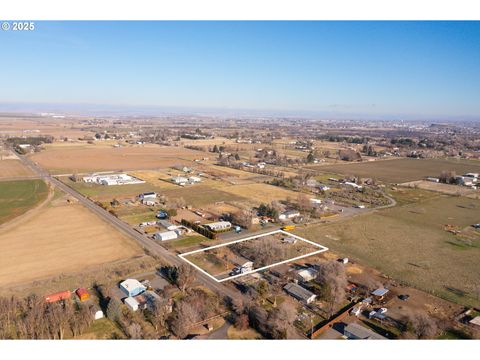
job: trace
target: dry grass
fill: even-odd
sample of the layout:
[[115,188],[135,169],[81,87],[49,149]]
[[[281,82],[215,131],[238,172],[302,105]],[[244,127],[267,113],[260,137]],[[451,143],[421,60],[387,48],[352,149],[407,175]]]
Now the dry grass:
[[114,149],[111,145],[99,144],[100,145],[64,147],[59,147],[49,146],[45,151],[31,155],[31,158],[43,167],[48,169],[55,173],[65,173],[103,171],[154,169],[169,167],[177,164],[192,165],[194,159],[202,157],[203,153],[178,147],[171,147],[155,145],[151,144],[139,146],[126,146]]
[[221,190],[228,193],[247,198],[255,203],[269,203],[274,200],[284,200],[288,198],[296,199],[298,197],[298,193],[293,191],[288,190],[275,186],[267,184],[257,183],[256,184],[236,185],[222,187]]
[[472,160],[446,159],[420,159],[402,158],[404,159],[378,160],[373,162],[353,163],[347,163],[331,165],[320,165],[312,167],[318,170],[323,171],[347,175],[357,175],[363,177],[372,177],[385,182],[400,183],[422,179],[428,176],[439,176],[442,171],[455,171],[459,174],[470,172],[480,172],[480,161]]
[[0,284],[4,286],[27,282],[65,273],[83,271],[90,266],[128,258],[140,253],[140,248],[128,238],[92,214],[81,205],[63,205],[59,206],[52,206],[43,210],[26,222],[8,230],[0,235]]
[[18,177],[29,176],[33,175],[32,171],[26,167],[18,160],[9,159],[7,160],[0,160],[0,178],[7,178]]
[[[474,293],[480,271],[480,232],[476,231],[477,235],[473,237],[468,228],[470,224],[477,222],[480,206],[480,201],[461,197],[450,197],[443,194],[418,203],[411,203],[403,206],[392,208],[326,225],[315,225],[298,231],[299,235],[304,236],[327,246],[342,256],[347,256],[371,266],[396,279],[445,298],[466,305],[480,305]],[[444,230],[445,224],[450,224],[459,229],[465,229],[458,236]]]
[[437,192],[449,195],[464,196],[480,199],[480,193],[474,189],[462,186],[440,183],[431,182],[429,181],[420,180],[401,184],[401,185],[406,187],[415,188]]

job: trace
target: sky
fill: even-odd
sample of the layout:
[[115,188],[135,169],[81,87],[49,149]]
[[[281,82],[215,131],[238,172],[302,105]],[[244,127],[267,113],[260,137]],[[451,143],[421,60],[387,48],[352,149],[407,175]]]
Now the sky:
[[201,108],[255,110],[304,114],[397,118],[480,119],[480,22],[163,22],[36,22],[34,31],[0,31],[0,109],[8,103],[93,104],[135,108],[162,107],[185,109]]

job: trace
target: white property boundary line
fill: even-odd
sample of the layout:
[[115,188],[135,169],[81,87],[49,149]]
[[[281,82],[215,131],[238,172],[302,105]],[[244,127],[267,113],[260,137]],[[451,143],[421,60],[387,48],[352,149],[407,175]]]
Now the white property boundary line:
[[[178,255],[181,259],[185,261],[194,267],[201,272],[217,282],[222,282],[232,280],[236,278],[258,272],[275,266],[294,261],[317,254],[322,253],[328,250],[328,248],[306,239],[282,230],[276,230],[270,232],[252,236],[229,242],[205,248],[192,251]],[[205,251],[221,247],[228,246],[233,244],[258,238],[275,234],[280,233],[292,237],[305,242],[316,247],[320,248],[320,250],[315,251],[296,257],[265,266],[240,274],[228,277],[224,279],[219,280],[215,277],[209,273],[187,259],[186,260],[186,256]]]

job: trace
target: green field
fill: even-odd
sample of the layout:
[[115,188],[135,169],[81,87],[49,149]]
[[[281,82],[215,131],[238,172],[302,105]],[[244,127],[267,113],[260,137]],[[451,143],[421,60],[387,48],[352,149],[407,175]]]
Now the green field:
[[172,249],[177,249],[184,248],[192,246],[197,245],[203,242],[209,241],[209,239],[203,236],[199,235],[192,235],[194,236],[190,236],[175,240],[171,240],[162,244],[165,245],[167,248]]
[[48,192],[48,188],[45,182],[37,179],[37,180],[6,181],[0,182],[0,224],[8,221],[24,213],[47,198]]
[[371,177],[389,183],[400,183],[422,179],[428,176],[438,177],[442,171],[455,171],[460,175],[469,172],[480,172],[480,161],[475,160],[455,159],[424,159],[402,158],[403,159],[385,160],[381,160],[373,162],[353,163],[349,163],[311,167],[323,172],[334,173],[345,175],[354,175],[362,177]]
[[[408,202],[404,194],[404,205],[378,211],[327,225],[316,225],[296,231],[299,235],[316,241],[342,256],[347,256],[379,270],[397,280],[458,303],[472,306],[480,306],[480,301],[475,291],[480,283],[480,231],[469,226],[480,221],[480,201],[461,197],[438,195],[425,198],[418,202]],[[445,230],[447,224],[453,225],[462,230],[461,234],[455,235]]]

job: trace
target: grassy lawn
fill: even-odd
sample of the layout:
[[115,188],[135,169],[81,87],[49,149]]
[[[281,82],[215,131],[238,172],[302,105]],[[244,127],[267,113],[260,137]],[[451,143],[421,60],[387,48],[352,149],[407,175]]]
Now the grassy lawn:
[[48,188],[45,182],[41,180],[22,180],[20,181],[8,181],[0,182],[0,224],[8,221],[24,213],[47,198],[48,192]]
[[194,236],[190,236],[176,240],[169,241],[165,243],[169,249],[176,249],[193,246],[209,240],[208,238],[198,235],[192,235]]
[[255,330],[251,328],[249,328],[246,330],[239,330],[234,327],[235,326],[230,326],[228,329],[227,333],[229,341],[230,340],[249,340],[262,339],[262,336]]
[[316,225],[297,230],[298,234],[327,246],[337,253],[350,257],[371,266],[400,281],[451,301],[470,306],[479,306],[480,304],[474,293],[480,271],[480,235],[465,240],[464,235],[455,235],[444,230],[446,224],[452,225],[466,234],[470,225],[477,222],[480,206],[480,201],[461,197],[453,197],[444,195],[436,196],[421,202],[399,206],[325,225]]
[[112,321],[106,318],[104,318],[94,321],[89,330],[80,336],[79,336],[74,339],[125,339],[124,335]]

